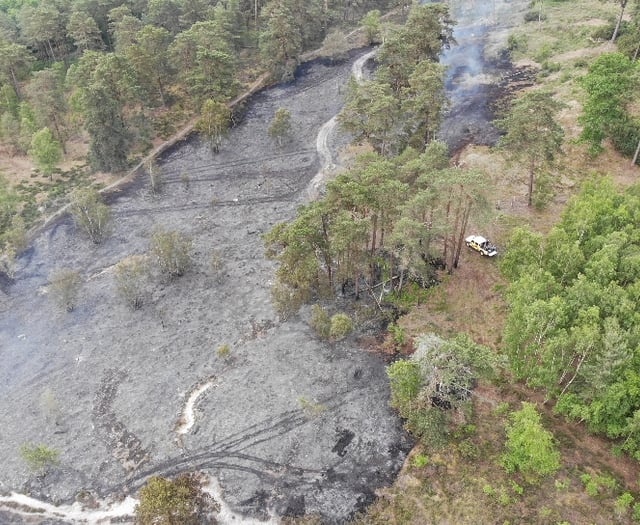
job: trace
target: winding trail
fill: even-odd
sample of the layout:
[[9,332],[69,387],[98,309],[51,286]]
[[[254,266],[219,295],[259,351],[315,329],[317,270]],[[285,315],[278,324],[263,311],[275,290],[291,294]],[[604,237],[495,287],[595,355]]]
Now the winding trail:
[[177,434],[182,435],[187,434],[191,429],[195,423],[195,414],[194,407],[200,396],[206,392],[214,383],[216,378],[212,377],[197,385],[191,392],[184,407],[181,418],[179,420],[175,430]]
[[[321,161],[320,169],[307,186],[306,193],[307,201],[312,201],[317,199],[320,195],[323,187],[328,177],[335,173],[337,167],[333,159],[333,154],[329,145],[328,140],[335,129],[337,124],[337,114],[330,119],[319,130],[316,141],[316,148]],[[377,48],[363,55],[354,62],[352,68],[352,75],[358,83],[364,81],[364,65],[377,54]]]

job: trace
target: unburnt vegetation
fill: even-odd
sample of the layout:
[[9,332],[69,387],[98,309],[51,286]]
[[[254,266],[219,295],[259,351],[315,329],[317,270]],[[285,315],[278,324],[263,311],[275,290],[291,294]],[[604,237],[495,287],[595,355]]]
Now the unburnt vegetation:
[[[463,163],[500,166],[504,171],[494,174],[498,200],[507,192],[517,193],[517,203],[512,196],[510,209],[498,208],[496,218],[485,227],[500,240],[502,253],[496,265],[474,257],[463,257],[463,267],[430,292],[425,304],[397,322],[413,337],[414,347],[424,345],[424,331],[436,331],[444,341],[455,341],[463,330],[490,344],[495,376],[490,382],[468,364],[456,376],[461,381],[469,371],[474,380],[468,399],[458,394],[457,411],[440,401],[439,392],[452,392],[442,379],[434,397],[429,382],[457,362],[453,358],[443,367],[436,354],[427,361],[426,374],[416,365],[420,351],[388,366],[394,404],[405,418],[407,427],[423,439],[397,481],[357,523],[613,523],[634,523],[640,520],[637,487],[637,419],[640,407],[636,400],[637,342],[634,335],[637,300],[633,298],[635,241],[634,230],[638,141],[637,83],[638,57],[629,41],[640,42],[636,30],[639,4],[619,3],[616,13],[601,4],[590,3],[587,17],[566,2],[537,2],[525,20],[531,21],[509,37],[512,59],[538,63],[537,86],[517,97],[498,123],[506,134],[494,150],[471,149],[458,157]],[[526,136],[528,158],[518,154],[517,133]],[[534,130],[547,117],[544,138]],[[603,41],[620,41],[617,52]],[[627,6],[629,19],[618,18]],[[567,22],[575,23],[575,31],[567,31]],[[526,106],[536,99],[535,110]]]

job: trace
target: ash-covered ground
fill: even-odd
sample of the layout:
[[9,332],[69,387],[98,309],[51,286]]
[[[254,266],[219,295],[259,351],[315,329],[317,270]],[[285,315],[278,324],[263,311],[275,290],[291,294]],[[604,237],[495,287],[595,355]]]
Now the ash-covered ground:
[[[372,500],[376,488],[391,483],[412,444],[388,405],[389,393],[383,361],[361,349],[354,337],[334,346],[315,338],[303,315],[280,323],[269,299],[275,264],[265,259],[261,235],[277,223],[293,217],[319,167],[316,140],[319,128],[341,109],[344,89],[356,57],[335,67],[317,61],[303,67],[295,84],[274,87],[253,98],[241,123],[233,129],[218,155],[194,138],[173,148],[161,160],[164,182],[161,194],[154,197],[143,177],[110,198],[114,231],[101,245],[94,245],[66,218],[41,234],[20,261],[16,279],[0,296],[0,443],[0,490],[27,492],[43,500],[69,502],[84,490],[103,497],[135,491],[151,474],[168,475],[201,469],[218,479],[226,503],[248,516],[321,514],[328,523],[341,523]],[[192,236],[195,249],[195,266],[184,276],[169,282],[153,277],[143,309],[132,312],[117,294],[113,266],[127,255],[148,253],[151,233],[156,225]],[[81,272],[84,282],[78,306],[71,314],[61,311],[48,295],[50,271],[64,267]],[[39,442],[61,451],[60,465],[40,480],[28,471],[18,451],[21,443]],[[290,110],[294,129],[291,140],[280,149],[267,135],[268,125],[279,107]],[[191,392],[203,384],[209,385],[194,402],[194,425],[186,430],[180,423]],[[334,135],[330,140],[335,150],[347,139]],[[216,351],[225,344],[231,349],[226,358]]]

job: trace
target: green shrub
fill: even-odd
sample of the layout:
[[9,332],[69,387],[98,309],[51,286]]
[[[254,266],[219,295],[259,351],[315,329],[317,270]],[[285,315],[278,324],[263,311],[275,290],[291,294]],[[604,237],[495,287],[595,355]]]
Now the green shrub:
[[136,524],[141,525],[167,525],[171,524],[190,525],[199,525],[210,522],[206,519],[210,513],[219,509],[217,503],[202,488],[202,482],[196,474],[182,474],[173,480],[155,476],[150,478],[144,487],[140,488],[139,503],[135,508]]
[[405,330],[400,326],[396,324],[389,324],[388,330],[391,336],[396,347],[400,347],[405,344],[407,339]]
[[419,365],[413,361],[405,360],[399,360],[387,367],[387,374],[390,380],[391,396],[391,406],[395,408],[399,411],[401,416],[406,418],[411,408],[412,403],[419,393],[422,385],[422,379]]
[[12,219],[9,227],[0,238],[0,246],[9,247],[15,254],[19,254],[26,249],[28,240],[26,227],[24,219],[19,215],[15,215]]
[[618,152],[627,157],[633,157],[639,141],[640,141],[640,123],[626,115],[625,117],[617,121],[611,123],[609,131],[613,145]]
[[132,309],[136,310],[142,307],[147,284],[148,272],[148,262],[147,257],[140,255],[132,255],[120,261],[115,268],[115,276],[117,289],[119,294]]
[[628,492],[625,492],[616,499],[615,506],[615,510],[617,515],[621,516],[625,514],[629,511],[631,507],[634,502],[634,496]]
[[502,457],[502,464],[508,472],[519,471],[533,479],[537,476],[544,476],[556,472],[560,467],[560,454],[554,443],[552,434],[543,428],[540,420],[540,416],[533,404],[524,402],[522,409],[511,414],[511,421],[507,428],[506,452]]
[[528,44],[527,37],[524,35],[511,34],[508,38],[507,47],[511,52],[522,52],[522,53],[526,52],[528,48]]
[[549,59],[553,54],[551,47],[547,44],[544,44],[538,52],[535,57],[534,57],[537,62],[542,64],[543,63]]
[[66,268],[53,270],[49,278],[50,283],[49,288],[49,293],[52,298],[60,307],[68,312],[73,311],[77,305],[77,301],[82,284],[82,279],[79,272]]
[[312,308],[312,315],[310,321],[310,325],[317,336],[323,339],[328,339],[331,331],[331,318],[325,309],[321,306],[316,304]]
[[615,21],[611,20],[605,25],[600,26],[596,28],[592,31],[591,36],[594,40],[609,41],[613,35],[615,28]]
[[429,458],[427,455],[421,454],[416,454],[412,459],[412,465],[416,468],[422,468],[428,465],[429,463]]
[[284,283],[278,281],[271,287],[271,295],[273,306],[279,317],[283,322],[297,313],[302,305],[305,301],[305,297],[300,290],[292,287]]
[[70,211],[75,221],[89,236],[92,241],[97,244],[101,243],[108,234],[110,230],[111,212],[108,206],[103,203],[100,195],[95,188],[76,189],[71,193]]
[[600,474],[592,475],[585,473],[580,476],[580,478],[588,495],[592,497],[596,497],[606,491],[612,492],[616,488],[617,484],[616,480],[610,476]]
[[31,470],[41,475],[46,473],[49,468],[58,464],[60,452],[43,444],[24,443],[20,448],[20,454],[22,458],[27,464]]
[[418,437],[423,445],[432,449],[437,449],[446,446],[448,442],[448,433],[446,416],[444,411],[436,409],[430,410],[417,407],[409,412],[405,426],[411,433]]
[[231,350],[230,346],[227,344],[222,344],[222,345],[218,347],[217,352],[218,357],[223,358],[221,359],[226,359],[230,356]]
[[189,269],[192,264],[192,254],[193,244],[190,237],[177,231],[166,231],[161,228],[157,228],[152,235],[151,242],[151,252],[156,261],[161,272],[171,278],[181,276]]
[[329,334],[331,339],[335,341],[339,341],[345,338],[353,329],[353,323],[350,317],[343,313],[334,314],[331,318]]

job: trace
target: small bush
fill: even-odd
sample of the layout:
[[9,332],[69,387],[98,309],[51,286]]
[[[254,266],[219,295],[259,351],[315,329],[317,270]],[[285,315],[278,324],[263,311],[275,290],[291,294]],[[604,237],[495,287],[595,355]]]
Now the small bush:
[[5,231],[0,240],[0,245],[3,244],[7,246],[17,254],[20,253],[26,249],[28,240],[26,227],[24,219],[20,215],[16,215],[12,218],[10,227]]
[[606,41],[610,40],[613,35],[615,28],[616,23],[612,20],[606,24],[594,29],[591,35],[594,40],[599,41]]
[[310,321],[310,325],[317,336],[323,339],[328,339],[331,331],[331,318],[325,309],[321,306],[316,304],[312,308],[312,315]]
[[594,498],[606,491],[612,492],[616,488],[617,484],[616,480],[610,476],[606,475],[597,474],[593,476],[587,473],[583,473],[580,478],[588,495]]
[[635,151],[640,140],[640,122],[628,117],[612,123],[610,129],[611,140],[615,149],[623,155],[630,158],[634,155]]
[[526,475],[533,476],[544,476],[556,472],[560,467],[560,454],[554,443],[552,434],[542,427],[540,416],[533,404],[524,402],[522,409],[511,414],[511,422],[507,427],[507,438],[506,447],[507,451],[502,457],[502,464],[508,472],[519,471]]
[[182,172],[180,176],[180,179],[183,185],[185,190],[188,191],[190,187],[191,178],[188,172]]
[[522,52],[522,53],[526,52],[528,48],[528,44],[527,37],[524,35],[511,34],[508,38],[507,47],[509,51],[514,52]]
[[20,448],[20,454],[23,459],[31,470],[41,475],[45,474],[49,468],[58,464],[59,462],[59,451],[41,444],[24,443]]
[[544,44],[538,52],[535,57],[535,60],[539,63],[543,63],[549,59],[553,54],[551,47],[547,44]]
[[405,426],[411,433],[418,437],[423,445],[432,449],[437,449],[446,446],[448,442],[448,438],[447,423],[445,413],[440,410],[429,410],[416,408],[409,413]]
[[537,22],[546,20],[547,17],[545,13],[543,13],[538,10],[534,11],[528,11],[524,16],[524,21],[527,22]]
[[268,129],[268,135],[272,138],[277,141],[278,145],[282,146],[284,140],[289,138],[292,130],[291,115],[287,109],[283,108],[279,108],[276,112],[272,120]]
[[117,289],[119,294],[132,309],[136,310],[142,307],[147,284],[148,272],[148,261],[147,257],[140,255],[133,255],[124,259],[117,264],[115,268],[115,276]]
[[146,168],[149,176],[150,186],[150,190],[152,194],[157,195],[161,193],[162,191],[164,181],[162,171],[158,164],[154,161],[152,161],[147,163]]
[[49,290],[50,295],[53,299],[60,307],[68,312],[73,311],[77,305],[77,301],[82,284],[82,279],[79,272],[70,269],[64,268],[62,269],[54,270],[51,274],[49,278],[50,283]]
[[321,415],[327,411],[327,407],[323,404],[311,401],[304,397],[298,398],[298,402],[302,410],[307,416],[312,417],[316,417]]
[[171,278],[182,276],[188,270],[192,264],[192,252],[193,244],[190,237],[177,231],[166,231],[158,227],[152,235],[151,242],[151,252],[157,263],[161,273]]
[[217,356],[223,359],[227,359],[230,356],[231,350],[230,346],[227,344],[222,344],[224,345],[219,346],[217,350]]
[[286,320],[297,313],[304,302],[304,298],[300,291],[280,282],[278,282],[271,287],[272,302],[275,310],[282,321]]
[[457,448],[458,452],[461,456],[467,460],[473,460],[477,459],[480,455],[480,451],[477,445],[470,439],[466,439],[457,444]]
[[427,455],[421,454],[417,454],[413,457],[412,461],[412,465],[416,468],[422,468],[428,465],[429,463],[429,458]]
[[110,230],[111,213],[109,207],[102,202],[100,195],[96,189],[92,188],[76,189],[71,195],[70,211],[75,221],[89,236],[92,241],[96,244],[101,243],[108,234]]
[[616,513],[620,516],[627,514],[631,507],[634,502],[634,496],[628,492],[625,492],[616,499],[615,505],[615,509]]
[[331,339],[335,341],[339,341],[345,338],[353,329],[353,323],[350,317],[343,313],[339,313],[332,316],[330,322],[330,327],[329,334]]
[[397,347],[401,347],[405,344],[407,340],[406,331],[400,326],[396,324],[392,324],[388,326],[388,330],[392,337],[393,342]]
[[182,474],[173,480],[155,476],[150,478],[144,487],[140,488],[139,503],[135,508],[136,524],[141,525],[162,525],[166,524],[197,525],[210,522],[208,516],[213,512],[219,510],[219,506],[211,496],[203,490],[202,483],[196,474]]
[[565,490],[569,487],[570,484],[569,480],[565,480],[557,479],[554,481],[554,485],[556,489],[556,490],[560,491]]

